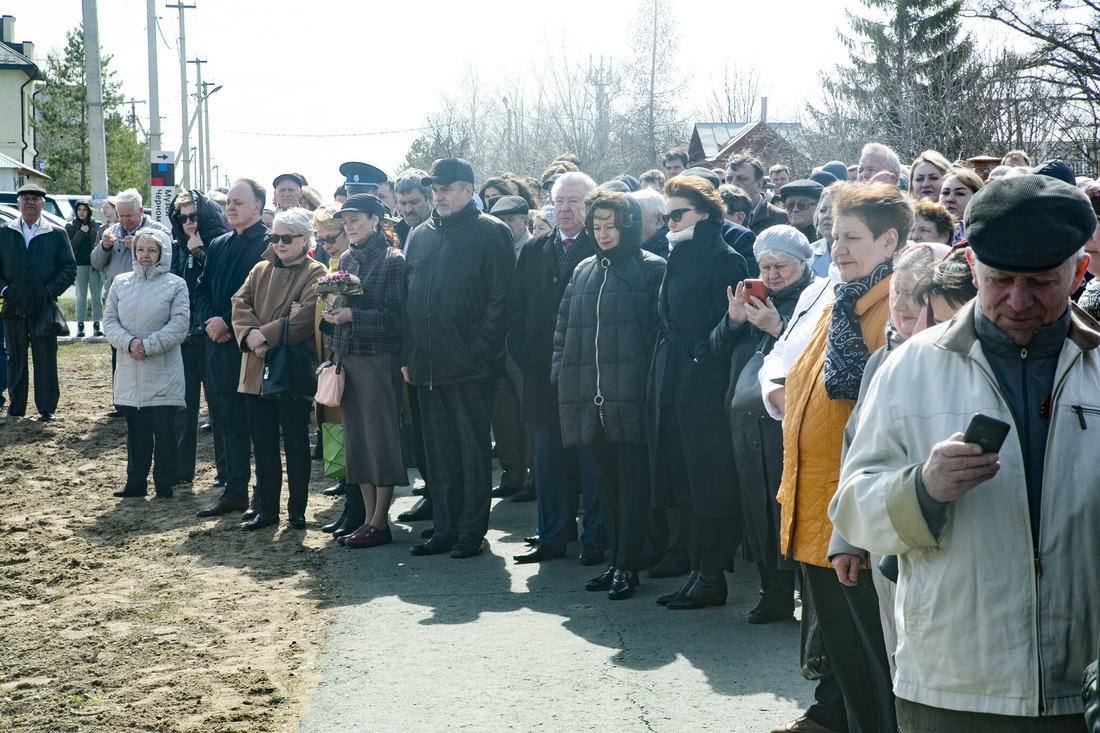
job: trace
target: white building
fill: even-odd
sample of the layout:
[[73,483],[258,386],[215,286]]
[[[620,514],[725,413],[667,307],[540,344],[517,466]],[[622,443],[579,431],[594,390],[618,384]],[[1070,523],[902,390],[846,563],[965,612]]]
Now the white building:
[[46,180],[46,176],[34,170],[34,163],[37,153],[33,124],[33,94],[36,88],[35,80],[39,78],[39,70],[34,61],[34,45],[29,42],[18,43],[14,41],[14,17],[6,15],[0,17],[0,156],[0,190],[11,191],[31,179]]

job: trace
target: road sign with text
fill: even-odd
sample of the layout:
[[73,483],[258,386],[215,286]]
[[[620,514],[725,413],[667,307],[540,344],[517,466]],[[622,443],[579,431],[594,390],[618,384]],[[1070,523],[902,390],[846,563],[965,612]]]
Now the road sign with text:
[[163,151],[151,151],[151,169],[150,173],[151,199],[150,206],[153,220],[171,228],[171,203],[175,195],[175,152]]

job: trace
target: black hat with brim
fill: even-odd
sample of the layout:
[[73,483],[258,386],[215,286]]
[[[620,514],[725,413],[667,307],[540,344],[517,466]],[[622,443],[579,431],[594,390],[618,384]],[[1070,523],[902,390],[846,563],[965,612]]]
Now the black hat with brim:
[[964,229],[968,245],[976,258],[988,267],[1011,272],[1043,272],[1057,268],[1078,252],[1091,237],[1097,226],[1097,218],[1089,199],[1080,189],[1059,179],[1043,175],[1026,175],[997,179],[980,189],[970,200],[964,216]]
[[529,209],[527,202],[521,197],[513,195],[498,197],[491,207],[490,213],[494,216],[498,217],[512,215],[528,215]]
[[333,214],[334,218],[340,219],[345,212],[358,212],[379,217],[380,218],[384,216],[389,212],[380,199],[372,194],[366,194],[360,193],[348,197],[341,206],[340,210]]
[[421,185],[428,186],[433,184],[442,185],[448,185],[458,181],[474,183],[474,173],[471,164],[463,159],[455,158],[439,159],[433,165],[428,177],[422,178]]
[[380,184],[387,181],[387,174],[380,169],[370,164],[352,161],[342,164],[339,169],[340,174],[345,176],[344,187],[348,194],[368,193],[377,189]]
[[280,181],[286,179],[292,180],[300,187],[308,186],[306,179],[301,174],[290,172],[292,173],[284,173],[277,176],[273,181],[273,188],[277,188]]
[[788,197],[796,195],[804,196],[812,199],[816,201],[819,200],[824,188],[822,184],[813,180],[803,179],[790,182],[782,186],[779,191],[780,198],[785,201]]

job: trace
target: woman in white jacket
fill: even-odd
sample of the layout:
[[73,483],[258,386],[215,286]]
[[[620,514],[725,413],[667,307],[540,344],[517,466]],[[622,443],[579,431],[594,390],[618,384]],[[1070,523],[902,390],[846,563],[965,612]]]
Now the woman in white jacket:
[[103,322],[105,336],[120,355],[114,377],[114,402],[125,415],[128,429],[127,446],[129,454],[126,485],[113,495],[117,497],[144,497],[147,492],[148,477],[155,449],[156,461],[153,476],[157,498],[171,498],[177,471],[177,445],[174,432],[174,413],[185,406],[184,374],[180,345],[188,333],[190,310],[186,281],[170,273],[171,241],[166,233],[149,227],[136,232],[133,241],[134,257],[133,272],[117,276],[109,292]]

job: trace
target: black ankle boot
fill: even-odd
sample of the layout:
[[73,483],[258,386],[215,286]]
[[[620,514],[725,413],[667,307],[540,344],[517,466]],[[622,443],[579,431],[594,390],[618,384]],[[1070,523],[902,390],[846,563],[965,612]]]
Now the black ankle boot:
[[99,322],[93,322],[93,336],[97,337],[101,337],[104,335],[101,329]]
[[320,531],[332,534],[338,527],[340,527],[348,516],[346,506],[344,511],[333,523],[322,526]]
[[76,338],[84,338],[85,334],[84,323],[80,321],[77,325],[77,329]]
[[668,595],[662,596],[657,599],[657,604],[667,606],[671,601],[679,599],[686,594],[695,583],[699,575],[699,571],[691,571],[684,583],[676,592]]
[[365,505],[358,484],[346,484],[347,490],[345,497],[344,519],[332,532],[334,539],[353,532],[365,523],[366,519]]
[[608,598],[611,600],[618,600],[630,598],[634,595],[634,591],[639,582],[639,577],[637,571],[628,571],[616,569],[613,576],[612,582],[608,591]]
[[703,608],[711,606],[723,606],[726,602],[728,590],[724,573],[707,574],[700,572],[691,588],[680,598],[670,601],[667,605],[668,609],[681,610],[687,610]]

